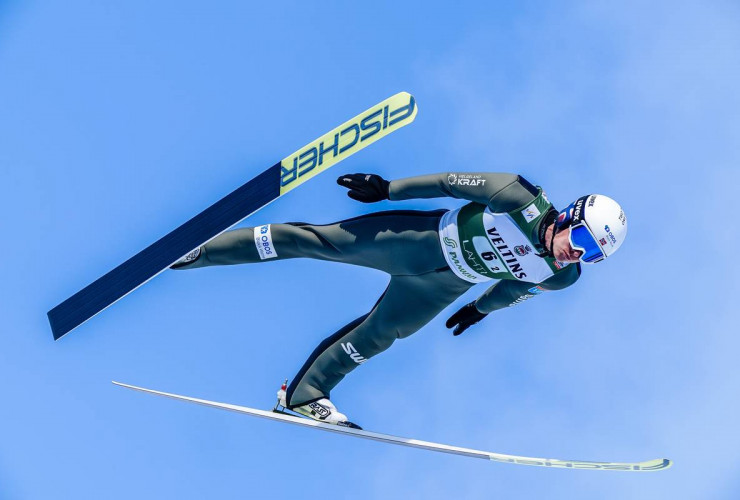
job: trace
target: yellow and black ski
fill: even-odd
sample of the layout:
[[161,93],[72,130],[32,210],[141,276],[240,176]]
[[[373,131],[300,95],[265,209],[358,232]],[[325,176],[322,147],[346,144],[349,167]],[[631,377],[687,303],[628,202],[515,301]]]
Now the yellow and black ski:
[[413,121],[417,113],[417,107],[413,96],[404,91],[381,102],[330,131],[280,161],[134,256],[50,310],[48,315],[54,339],[58,339],[156,276],[189,252],[209,241],[266,205],[337,163],[376,141]]

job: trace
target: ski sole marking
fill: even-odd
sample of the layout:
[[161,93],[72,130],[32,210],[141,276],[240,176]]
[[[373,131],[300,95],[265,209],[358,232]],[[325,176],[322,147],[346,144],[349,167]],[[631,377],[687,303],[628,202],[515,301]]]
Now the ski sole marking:
[[640,462],[629,463],[621,462],[602,462],[550,459],[519,456],[496,453],[395,436],[323,423],[308,419],[289,415],[283,412],[276,412],[256,409],[230,404],[211,401],[154,390],[113,381],[115,385],[147,393],[202,405],[236,412],[249,415],[356,437],[404,446],[506,463],[553,468],[558,468],[592,470],[612,470],[636,472],[646,472],[666,469],[672,466],[672,461],[667,459],[657,459]]
[[400,92],[354,117],[280,161],[143,250],[53,308],[47,314],[54,338],[57,340],[158,275],[181,258],[288,192],[335,164],[414,120],[418,110],[414,97],[406,92]]

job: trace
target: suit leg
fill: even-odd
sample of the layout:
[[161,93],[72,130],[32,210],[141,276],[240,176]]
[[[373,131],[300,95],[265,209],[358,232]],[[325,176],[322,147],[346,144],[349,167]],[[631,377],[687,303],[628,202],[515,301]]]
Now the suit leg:
[[374,356],[390,347],[396,339],[407,337],[420,329],[472,285],[459,279],[449,269],[441,272],[433,272],[415,276],[392,276],[388,287],[371,312],[357,319],[326,339],[316,348],[288,387],[287,398],[289,406],[298,406],[329,396],[330,392],[348,373]]

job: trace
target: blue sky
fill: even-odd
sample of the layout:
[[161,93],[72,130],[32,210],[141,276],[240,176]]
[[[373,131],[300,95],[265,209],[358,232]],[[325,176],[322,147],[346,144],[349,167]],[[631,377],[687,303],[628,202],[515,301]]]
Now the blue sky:
[[[2,236],[0,370],[0,498],[294,498],[298,493],[333,498],[738,498],[740,462],[737,283],[734,201],[740,155],[740,8],[734,2],[430,2],[316,3],[181,2],[0,1],[0,232]],[[484,290],[475,288],[421,331],[354,371],[332,394],[338,406],[367,429],[505,453],[605,461],[672,458],[674,469],[650,475],[549,470],[502,465],[338,437],[127,391],[109,384],[111,379],[206,399],[268,408],[282,379],[293,375],[318,341],[371,308],[388,280],[375,271],[322,262],[296,261],[163,274],[59,342],[52,342],[46,311],[282,157],[378,101],[403,89],[416,95],[420,110],[415,123],[365,150],[254,215],[246,224],[288,221],[329,222],[381,209],[456,207],[460,202],[445,199],[362,205],[349,199],[333,181],[344,172],[376,172],[390,179],[435,172],[502,171],[519,173],[545,188],[557,207],[591,191],[619,199],[629,217],[630,237],[615,258],[585,271],[577,286],[496,313],[457,339],[443,327],[446,317]]]

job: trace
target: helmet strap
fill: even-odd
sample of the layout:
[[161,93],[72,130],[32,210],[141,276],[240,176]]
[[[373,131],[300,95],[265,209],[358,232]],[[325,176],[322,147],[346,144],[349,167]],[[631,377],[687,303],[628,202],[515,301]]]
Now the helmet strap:
[[553,229],[549,247],[548,251],[550,255],[554,258],[554,250],[553,252],[554,239],[559,229],[556,224],[553,224]]
[[544,247],[544,251],[536,254],[535,255],[542,258],[545,257],[550,257],[554,258],[553,248],[554,238],[558,230],[556,224],[552,224],[553,231],[550,239],[549,248],[546,244]]
[[[539,241],[542,243],[537,247],[545,250],[536,254],[539,257],[555,257],[552,253],[552,240],[554,237],[556,230],[556,226],[555,221],[556,221],[558,212],[554,209],[550,209],[549,213],[545,217],[539,233]],[[553,236],[550,242],[550,247],[549,250],[545,241],[545,236],[547,229],[551,224],[553,227]]]
[[[555,238],[555,234],[557,231],[557,225],[555,222],[558,216],[558,211],[551,208],[544,220],[540,229],[539,239],[541,243],[538,247],[544,250],[542,252],[535,254],[538,257],[550,257],[555,258],[552,252],[552,243]],[[547,247],[547,243],[545,241],[545,234],[547,234],[547,228],[552,224],[552,238],[550,238],[550,248]]]

